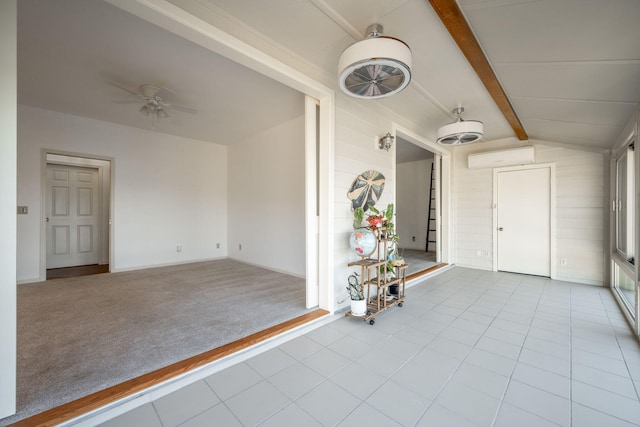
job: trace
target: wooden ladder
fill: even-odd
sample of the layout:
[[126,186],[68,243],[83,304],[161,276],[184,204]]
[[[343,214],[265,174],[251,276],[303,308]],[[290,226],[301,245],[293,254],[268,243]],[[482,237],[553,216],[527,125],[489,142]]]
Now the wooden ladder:
[[434,162],[431,166],[430,179],[429,202],[427,227],[426,238],[425,252],[429,252],[429,244],[431,243],[436,244],[436,239],[431,235],[435,236],[436,228],[436,208],[435,204],[434,171]]

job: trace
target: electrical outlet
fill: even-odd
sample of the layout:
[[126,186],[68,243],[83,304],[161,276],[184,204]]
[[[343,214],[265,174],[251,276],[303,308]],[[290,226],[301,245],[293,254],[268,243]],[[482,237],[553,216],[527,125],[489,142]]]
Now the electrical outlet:
[[217,243],[216,245],[216,249],[217,247],[219,250],[220,246],[220,243]]
[[476,253],[476,256],[481,257],[482,255],[482,251],[478,250]]
[[489,251],[485,251],[484,254],[485,257],[490,257],[490,253]]
[[565,266],[567,265],[567,259],[565,258],[560,258],[560,265]]
[[415,236],[412,236],[412,241],[416,242],[414,241],[416,240]]
[[243,245],[239,244],[239,250],[242,250],[242,246]]
[[177,245],[176,250],[178,252],[182,252],[182,245]]

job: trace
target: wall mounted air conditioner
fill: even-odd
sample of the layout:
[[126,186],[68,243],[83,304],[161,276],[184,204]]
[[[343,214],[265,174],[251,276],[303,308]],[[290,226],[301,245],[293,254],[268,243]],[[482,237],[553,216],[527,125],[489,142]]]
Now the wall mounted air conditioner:
[[535,155],[533,146],[526,146],[517,148],[495,151],[469,154],[468,159],[468,169],[491,168],[535,163],[534,157]]

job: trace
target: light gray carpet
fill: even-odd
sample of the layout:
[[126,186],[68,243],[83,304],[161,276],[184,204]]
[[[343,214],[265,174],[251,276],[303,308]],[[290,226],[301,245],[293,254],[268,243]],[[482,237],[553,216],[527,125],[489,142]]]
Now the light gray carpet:
[[306,313],[304,280],[230,260],[208,262],[119,273],[60,279],[18,286],[18,415],[0,420],[0,424],[7,424],[233,341]]
[[435,252],[425,252],[424,250],[410,249],[399,249],[400,256],[403,257],[408,265],[406,273],[407,276],[427,269],[433,266],[437,265]]

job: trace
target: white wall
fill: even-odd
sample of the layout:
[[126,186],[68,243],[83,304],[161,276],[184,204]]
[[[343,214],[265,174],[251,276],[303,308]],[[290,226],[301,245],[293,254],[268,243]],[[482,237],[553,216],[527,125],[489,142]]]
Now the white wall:
[[[305,151],[304,114],[245,140],[234,143],[229,149],[229,185],[228,190],[229,224],[228,257],[301,277],[306,275],[305,230],[305,168],[304,157]],[[300,112],[304,112],[303,96],[300,97]]]
[[[396,199],[397,225],[397,231],[399,238],[399,247],[411,249],[425,250],[426,232],[428,226],[429,196],[432,159],[422,160],[398,164],[396,169],[397,191]],[[430,236],[430,240],[435,240],[435,232]],[[430,243],[430,250],[434,250],[434,245]],[[435,220],[433,224],[435,229]]]
[[[21,215],[18,227],[18,280],[22,282],[39,280],[40,226],[42,218],[42,188],[40,175],[43,148],[72,153],[79,153],[114,159],[113,172],[113,213],[111,270],[115,271],[217,258],[226,256],[227,226],[227,147],[218,144],[186,138],[25,106],[18,106],[18,204],[29,206],[29,215]],[[176,245],[182,245],[182,252],[176,252]],[[221,243],[221,249],[216,249],[216,243]]]
[[[347,263],[358,259],[357,255],[353,253],[349,247],[349,238],[353,230],[353,214],[351,208],[351,202],[347,197],[347,193],[356,177],[367,170],[376,170],[382,173],[386,179],[385,186],[380,200],[375,206],[379,209],[385,209],[388,203],[395,203],[393,164],[392,151],[380,150],[377,146],[377,140],[391,129],[391,121],[387,118],[374,115],[371,111],[360,109],[357,102],[340,98],[336,109],[335,150],[335,208],[334,289],[337,302],[343,300],[347,295],[345,290],[348,276],[355,270],[347,267]],[[350,303],[347,299],[340,305],[336,305],[336,310]]]
[[0,1],[0,237],[0,299],[0,419],[13,414],[16,410],[16,208],[16,171],[17,111],[16,106],[17,72],[16,21],[17,9],[15,0]]
[[[535,144],[536,163],[554,163],[556,168],[556,258],[556,279],[589,284],[602,285],[604,278],[604,218],[606,214],[605,197],[607,183],[604,154],[538,144]],[[493,265],[493,233],[492,226],[493,170],[489,168],[472,170],[467,169],[467,155],[472,152],[491,151],[512,146],[513,140],[479,144],[456,148],[454,152],[454,235],[456,265],[491,270]],[[566,258],[569,262],[564,266],[560,265],[559,258]],[[477,256],[477,251],[488,252],[489,256]]]

